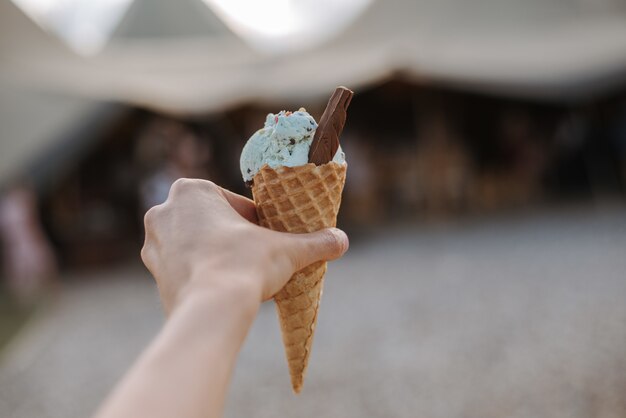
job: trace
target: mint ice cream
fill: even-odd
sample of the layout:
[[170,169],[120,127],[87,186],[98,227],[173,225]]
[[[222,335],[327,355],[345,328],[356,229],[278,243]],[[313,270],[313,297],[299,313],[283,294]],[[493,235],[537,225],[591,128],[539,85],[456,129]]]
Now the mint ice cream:
[[[268,114],[263,128],[259,130],[248,140],[241,153],[240,166],[244,181],[250,182],[262,167],[266,164],[273,168],[284,166],[292,167],[307,164],[309,151],[318,124],[315,120],[303,107],[296,112],[282,111],[277,114]],[[342,152],[339,148],[333,161],[343,163],[345,158]]]

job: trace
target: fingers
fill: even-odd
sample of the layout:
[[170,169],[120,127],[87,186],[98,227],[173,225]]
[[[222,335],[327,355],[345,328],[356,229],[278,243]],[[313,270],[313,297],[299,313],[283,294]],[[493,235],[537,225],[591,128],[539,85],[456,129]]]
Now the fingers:
[[175,199],[185,193],[196,193],[201,190],[207,191],[211,193],[218,194],[227,201],[230,206],[244,218],[253,223],[258,224],[258,220],[256,211],[256,207],[253,201],[243,196],[234,193],[221,187],[210,181],[199,179],[190,179],[182,178],[175,181],[171,187],[168,197],[168,201]]
[[249,221],[253,223],[258,224],[258,219],[255,205],[253,201],[245,197],[232,192],[226,189],[222,188],[218,186],[221,194],[225,197],[229,204],[243,217]]
[[286,250],[291,260],[295,271],[299,270],[317,261],[323,260],[327,261],[336,259],[342,256],[347,250],[349,246],[349,241],[347,235],[342,231],[336,228],[329,228],[317,232],[304,234],[283,234],[287,237]]

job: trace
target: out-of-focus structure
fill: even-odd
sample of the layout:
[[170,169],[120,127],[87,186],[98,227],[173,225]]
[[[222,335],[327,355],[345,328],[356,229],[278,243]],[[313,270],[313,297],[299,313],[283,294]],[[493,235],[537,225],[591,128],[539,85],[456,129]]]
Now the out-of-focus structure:
[[441,2],[399,0],[375,1],[339,34],[322,45],[282,54],[263,54],[248,46],[227,28],[201,0],[186,0],[173,5],[165,0],[149,1],[138,0],[133,3],[106,47],[95,56],[81,57],[41,30],[9,2],[4,2],[2,33],[3,78],[11,83],[93,99],[122,102],[178,113],[206,113],[252,102],[308,102],[324,97],[336,84],[347,83],[359,90],[374,85],[399,73],[409,80],[450,85],[469,90],[552,100],[579,99],[607,91],[623,82],[624,56],[626,33],[623,23],[626,10],[616,2],[604,1],[591,3],[574,0],[515,2],[475,0],[461,4],[450,0]]
[[[207,155],[202,173],[242,193],[237,171],[237,155],[244,141],[260,124],[265,112],[305,105],[317,115],[335,85],[346,84],[359,93],[353,105],[344,144],[353,157],[344,217],[358,224],[433,214],[437,215],[524,205],[551,193],[582,189],[590,193],[623,191],[626,169],[626,106],[622,89],[626,76],[626,6],[607,0],[592,3],[575,0],[508,2],[473,0],[467,2],[419,0],[355,1],[354,11],[323,38],[283,49],[262,47],[239,33],[217,1],[132,0],[110,38],[96,54],[81,55],[33,21],[17,6],[21,0],[0,3],[0,185],[27,178],[43,196],[44,222],[58,247],[73,241],[77,250],[97,259],[122,246],[112,244],[140,236],[138,220],[146,199],[146,186],[167,189],[163,165],[178,146],[173,139],[154,140],[154,156],[146,155],[145,133],[158,114],[187,123]],[[98,244],[92,249],[83,241],[93,233]]]
[[[160,326],[161,316],[153,284],[138,266],[115,263],[139,259],[144,211],[166,199],[171,183],[178,177],[204,177],[239,193],[246,193],[239,170],[239,154],[245,142],[271,112],[303,106],[318,119],[333,88],[343,84],[356,91],[341,140],[350,166],[338,224],[351,234],[351,252],[330,267],[333,280],[327,281],[307,390],[301,397],[290,397],[274,311],[261,308],[235,374],[225,416],[337,416],[624,417],[626,322],[624,269],[626,166],[626,3],[609,0],[0,0],[0,269],[0,358],[0,415],[18,418],[89,416]],[[57,283],[58,299],[35,305],[38,313],[18,337],[12,337],[31,311],[17,306],[15,295],[31,301]],[[97,32],[97,14],[104,13],[106,30]],[[520,211],[541,206],[545,211]]]

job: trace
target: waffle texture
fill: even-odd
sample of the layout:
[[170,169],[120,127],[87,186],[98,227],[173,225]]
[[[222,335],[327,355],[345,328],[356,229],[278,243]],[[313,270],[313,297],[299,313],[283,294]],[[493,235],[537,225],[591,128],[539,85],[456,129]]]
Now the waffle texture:
[[[336,226],[336,220],[341,201],[341,195],[345,182],[347,165],[332,162],[322,165],[308,164],[295,167],[280,167],[273,169],[265,165],[254,178],[252,190],[260,225],[276,231],[296,233],[314,232],[324,228]],[[287,284],[274,298],[277,307],[287,359],[289,366],[293,390],[298,394],[302,387],[312,344],[326,269],[326,262],[317,262],[295,273]]]

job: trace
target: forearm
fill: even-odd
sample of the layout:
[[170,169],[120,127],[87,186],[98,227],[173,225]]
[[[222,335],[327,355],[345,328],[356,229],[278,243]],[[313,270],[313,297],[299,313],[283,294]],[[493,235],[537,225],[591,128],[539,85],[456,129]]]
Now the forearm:
[[98,414],[98,418],[127,418],[140,416],[159,417],[218,417],[222,411],[228,385],[239,350],[260,304],[245,292],[210,289],[187,297],[184,303],[175,309],[161,332],[131,370]]

